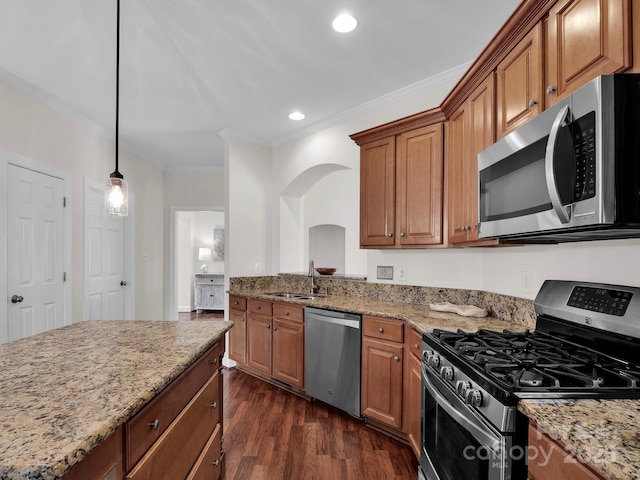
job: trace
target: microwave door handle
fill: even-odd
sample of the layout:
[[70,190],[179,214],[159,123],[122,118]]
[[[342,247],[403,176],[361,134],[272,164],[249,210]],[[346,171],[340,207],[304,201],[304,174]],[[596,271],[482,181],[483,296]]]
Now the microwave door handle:
[[[430,374],[426,367],[422,366],[423,372],[428,380],[423,382],[430,395],[435,399],[439,406],[445,410],[447,414],[460,424],[480,442],[495,451],[500,447],[500,439],[488,433],[486,428],[469,419],[469,417],[463,414],[442,394],[437,385],[434,386],[432,383],[439,384],[441,389],[446,389],[441,380],[437,376]],[[466,409],[470,408],[463,404],[461,408]],[[454,401],[459,401],[456,397]]]
[[564,224],[569,223],[570,219],[570,215],[568,209],[562,205],[559,193],[556,185],[554,169],[555,150],[558,134],[563,123],[569,114],[569,105],[566,105],[557,115],[553,123],[546,148],[545,163],[545,173],[547,188],[553,208],[560,220]]

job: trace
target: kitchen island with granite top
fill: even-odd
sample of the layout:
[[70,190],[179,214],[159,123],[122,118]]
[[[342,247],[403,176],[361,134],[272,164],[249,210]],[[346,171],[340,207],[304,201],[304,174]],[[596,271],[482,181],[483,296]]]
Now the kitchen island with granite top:
[[[0,346],[0,364],[4,365],[0,383],[0,480],[110,479],[129,478],[133,479],[186,478],[213,455],[220,455],[222,383],[219,370],[224,349],[224,335],[234,323],[221,321],[85,321]],[[191,450],[183,455],[187,460],[166,464],[162,454],[170,448],[176,456],[184,448]],[[114,458],[104,458],[103,445],[109,445],[108,453],[113,452]],[[216,468],[222,468],[219,459]]]

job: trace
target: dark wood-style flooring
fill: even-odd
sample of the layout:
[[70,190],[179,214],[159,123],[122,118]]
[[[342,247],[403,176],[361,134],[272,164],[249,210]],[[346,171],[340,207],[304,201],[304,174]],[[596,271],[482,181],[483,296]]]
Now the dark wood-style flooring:
[[365,426],[364,422],[319,401],[309,401],[235,369],[223,371],[224,381],[224,445],[227,480],[416,480],[418,463],[411,449],[405,445]]
[[193,320],[207,320],[220,319],[224,318],[224,311],[203,311],[202,313],[198,313],[194,311],[190,312],[182,312],[178,313],[179,319],[180,321]]

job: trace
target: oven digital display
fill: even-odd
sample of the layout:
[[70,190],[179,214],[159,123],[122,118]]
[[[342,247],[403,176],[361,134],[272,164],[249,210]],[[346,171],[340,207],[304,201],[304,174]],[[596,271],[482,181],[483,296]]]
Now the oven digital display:
[[601,288],[597,288],[582,286],[575,286],[567,303],[568,307],[569,306],[597,312],[619,316],[623,316],[625,313],[633,295],[631,292]]

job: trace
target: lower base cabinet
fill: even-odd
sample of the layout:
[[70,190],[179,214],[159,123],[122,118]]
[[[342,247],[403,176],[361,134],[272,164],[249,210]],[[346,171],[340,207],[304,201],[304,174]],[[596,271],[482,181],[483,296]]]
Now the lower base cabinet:
[[418,459],[420,455],[421,429],[422,384],[421,363],[422,345],[422,338],[419,333],[407,328],[408,332],[405,341],[405,357],[406,359],[404,385],[404,405],[403,409],[404,429],[408,437],[409,443]]
[[529,428],[528,441],[529,445],[528,474],[529,480],[603,480],[603,478],[594,472],[588,467],[573,457],[549,436],[541,431],[534,425],[530,424]]
[[85,458],[63,477],[63,480],[121,480],[123,476],[122,447],[122,426],[113,433],[100,445],[90,452]]

